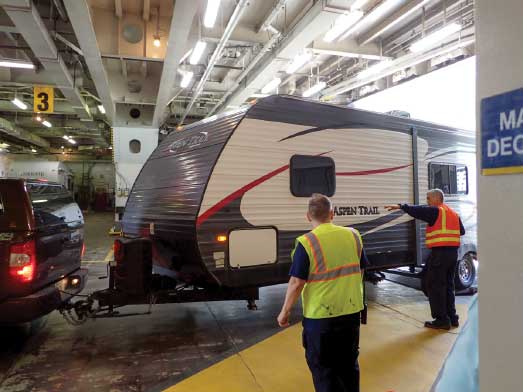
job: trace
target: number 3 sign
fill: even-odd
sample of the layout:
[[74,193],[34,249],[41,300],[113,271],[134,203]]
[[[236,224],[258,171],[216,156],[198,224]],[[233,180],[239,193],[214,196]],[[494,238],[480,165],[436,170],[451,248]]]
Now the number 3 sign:
[[34,112],[41,113],[54,113],[54,88],[47,86],[34,86]]

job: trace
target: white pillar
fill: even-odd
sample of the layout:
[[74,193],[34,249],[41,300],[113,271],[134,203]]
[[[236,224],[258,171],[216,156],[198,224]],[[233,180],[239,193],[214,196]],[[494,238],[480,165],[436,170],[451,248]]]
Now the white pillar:
[[[479,173],[478,192],[479,227],[478,236],[480,268],[479,281],[479,316],[480,380],[480,391],[485,392],[497,391],[514,392],[523,390],[523,228],[523,174],[484,176]],[[484,98],[523,87],[523,0],[476,0],[477,72],[478,157],[481,153],[480,116],[480,102]]]

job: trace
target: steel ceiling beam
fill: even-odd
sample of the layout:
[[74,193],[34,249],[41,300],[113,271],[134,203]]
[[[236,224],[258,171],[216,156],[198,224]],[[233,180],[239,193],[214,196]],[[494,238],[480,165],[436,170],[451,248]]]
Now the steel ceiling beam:
[[171,23],[162,72],[159,91],[157,96],[156,105],[153,116],[152,127],[158,127],[164,119],[166,107],[171,97],[173,96],[178,67],[181,59],[187,50],[185,43],[189,40],[189,36],[192,28],[192,23],[198,9],[198,3],[195,1],[176,1],[172,18]]
[[308,9],[285,37],[280,41],[275,50],[266,54],[252,70],[249,74],[245,76],[244,80],[222,105],[222,108],[229,106],[238,106],[244,103],[252,94],[257,92],[276,76],[284,64],[292,59],[320,35],[325,32],[326,27],[331,25],[340,14],[324,10],[325,4],[323,1],[317,1]]
[[193,96],[180,120],[180,124],[184,123],[185,118],[189,113],[196,100],[202,91],[205,83],[209,77],[222,52],[232,33],[236,27],[244,11],[249,4],[249,0],[239,0],[229,20],[222,36],[210,59],[206,69],[193,92]]
[[46,148],[50,147],[50,143],[44,139],[22,128],[3,118],[0,118],[0,139],[2,134],[4,134],[12,138],[17,139],[26,143],[32,144],[39,147]]
[[90,10],[87,0],[63,0],[76,36],[88,67],[91,77],[95,85],[98,95],[101,100],[106,112],[107,118],[112,125],[115,118],[115,105],[111,95],[108,77],[101,57],[93,24],[92,16]]
[[56,46],[36,8],[30,0],[0,0],[0,4],[18,29],[20,33],[42,65],[52,76],[55,85],[60,86],[59,88],[74,108],[79,117],[90,120],[91,116],[88,106],[76,86],[76,81],[71,74],[61,55],[59,53]]

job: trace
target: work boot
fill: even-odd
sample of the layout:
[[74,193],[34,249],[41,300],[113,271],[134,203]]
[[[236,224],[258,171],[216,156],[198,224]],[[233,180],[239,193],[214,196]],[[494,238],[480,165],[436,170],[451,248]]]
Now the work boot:
[[446,330],[450,330],[450,326],[451,326],[450,322],[445,320],[439,320],[435,319],[437,320],[429,321],[425,322],[424,326],[427,328],[436,329]]
[[451,326],[455,328],[459,327],[460,323],[459,325],[459,317],[457,316],[450,319]]

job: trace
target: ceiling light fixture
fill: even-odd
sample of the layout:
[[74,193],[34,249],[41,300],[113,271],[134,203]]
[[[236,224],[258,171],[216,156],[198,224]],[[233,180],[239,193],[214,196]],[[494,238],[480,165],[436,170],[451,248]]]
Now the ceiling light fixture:
[[9,61],[2,60],[4,61],[0,61],[0,67],[15,68],[29,69],[33,69],[35,68],[34,64],[25,62]]
[[99,105],[97,106],[100,113],[105,114],[106,112],[106,111],[103,105]]
[[203,54],[204,51],[207,45],[207,43],[203,41],[198,41],[195,46],[192,52],[189,60],[190,64],[194,65],[197,64]]
[[215,24],[220,4],[220,0],[207,0],[207,5],[204,17],[204,19],[203,23],[206,28],[213,28]]
[[271,81],[264,87],[263,87],[261,91],[263,94],[267,94],[275,90],[281,83],[281,79],[280,78],[276,78]]
[[384,0],[376,6],[371,10],[365,14],[364,18],[356,23],[343,34],[339,39],[340,40],[347,38],[352,35],[357,33],[357,31],[365,25],[372,25],[383,18],[394,10],[398,6],[404,3],[404,0]]
[[338,38],[342,34],[347,30],[356,24],[364,15],[362,11],[356,10],[349,13],[341,15],[337,18],[332,27],[323,37],[323,41],[328,42],[332,42]]
[[16,97],[11,101],[11,102],[20,109],[25,110],[28,108],[27,104],[26,104],[22,101]]
[[295,72],[303,66],[309,61],[310,61],[312,57],[312,53],[308,51],[304,51],[304,52],[297,55],[295,57],[292,61],[288,66],[285,72],[288,74],[291,74]]
[[375,64],[360,72],[357,76],[358,79],[363,79],[369,76],[371,76],[383,70],[388,67],[391,63],[391,61],[389,60],[382,60],[382,61]]
[[42,122],[42,117],[39,115],[38,114],[35,118],[36,121],[41,122]]
[[32,153],[36,153],[38,151],[36,149],[32,148],[31,151]]
[[263,98],[269,96],[269,94],[257,93],[254,93],[250,94],[250,97],[257,98]]
[[317,83],[305,91],[303,92],[302,96],[305,97],[309,97],[314,95],[322,90],[326,87],[326,82],[322,82],[324,81]]
[[161,42],[160,37],[156,35],[153,40],[153,44],[155,47],[159,47],[161,46]]
[[76,143],[76,141],[74,139],[70,138],[68,140],[69,143],[75,145]]
[[69,136],[67,135],[63,135],[63,139],[68,140],[69,140]]
[[185,88],[187,88],[189,85],[194,75],[195,74],[191,71],[183,71],[182,74],[183,75],[182,78],[180,85],[180,87]]
[[431,48],[446,38],[453,34],[458,32],[462,29],[462,25],[458,23],[450,23],[435,32],[428,35],[418,41],[414,43],[410,46],[410,51],[417,53]]
[[45,120],[41,122],[43,123],[42,124],[47,127],[49,128],[53,126],[52,125],[49,121]]

